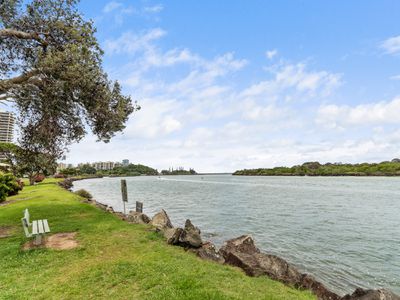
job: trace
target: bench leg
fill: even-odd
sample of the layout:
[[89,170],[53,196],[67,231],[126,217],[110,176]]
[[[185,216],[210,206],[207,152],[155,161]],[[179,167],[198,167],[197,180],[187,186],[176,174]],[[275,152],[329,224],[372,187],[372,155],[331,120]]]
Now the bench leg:
[[39,234],[37,235],[36,236],[34,241],[34,245],[35,245],[37,246],[42,244],[42,236],[43,235]]

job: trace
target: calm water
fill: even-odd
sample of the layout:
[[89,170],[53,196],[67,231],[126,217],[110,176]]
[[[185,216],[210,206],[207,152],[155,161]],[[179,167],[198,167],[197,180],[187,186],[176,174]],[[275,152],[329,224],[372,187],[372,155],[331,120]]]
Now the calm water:
[[[255,239],[256,245],[264,251],[281,256],[304,271],[314,275],[333,290],[341,294],[353,291],[355,287],[372,288],[385,287],[400,294],[400,178],[306,177],[247,177],[224,175],[213,176],[183,176],[151,177],[135,177],[127,178],[129,203],[129,207],[133,209],[135,200],[144,202],[144,212],[151,216],[162,208],[166,210],[175,226],[183,226],[185,219],[190,218],[195,225],[201,228],[204,237],[220,246],[224,240],[244,234],[251,234]],[[97,200],[121,210],[120,178],[102,178],[74,182],[75,189],[83,188],[89,190]]]

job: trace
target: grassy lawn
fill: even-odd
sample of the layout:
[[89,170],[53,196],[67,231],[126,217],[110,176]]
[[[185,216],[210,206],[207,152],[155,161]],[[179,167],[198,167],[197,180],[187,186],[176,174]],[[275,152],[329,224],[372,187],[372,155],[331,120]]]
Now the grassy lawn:
[[[204,261],[178,247],[168,246],[159,235],[148,230],[146,226],[129,224],[120,220],[113,215],[102,211],[88,204],[81,203],[79,197],[62,189],[51,180],[35,186],[28,186],[18,195],[8,198],[14,202],[0,207],[0,226],[11,226],[12,236],[0,239],[0,299],[182,299],[316,299],[308,292],[302,292],[266,278],[252,278],[245,276],[243,272],[235,268]],[[38,249],[26,251],[20,249],[27,240],[23,233],[20,219],[25,208],[29,208],[32,219],[47,218],[52,232],[78,232],[77,238],[80,245],[77,249],[60,251],[47,249]]]

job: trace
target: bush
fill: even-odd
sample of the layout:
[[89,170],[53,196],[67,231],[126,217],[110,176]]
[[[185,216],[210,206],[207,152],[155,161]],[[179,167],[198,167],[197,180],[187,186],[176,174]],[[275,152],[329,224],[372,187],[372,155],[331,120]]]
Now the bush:
[[62,174],[58,173],[60,174],[56,174],[55,173],[54,178],[65,178],[65,176],[66,175]]
[[41,174],[37,174],[34,178],[34,182],[38,183],[42,182],[45,178],[45,175]]
[[23,184],[22,181],[16,179],[16,177],[9,173],[8,174],[4,174],[0,173],[0,202],[4,201],[8,195],[9,196],[16,195],[23,188]]
[[80,190],[75,191],[75,195],[76,194],[86,199],[92,199],[93,197],[89,192],[84,189],[80,189]]

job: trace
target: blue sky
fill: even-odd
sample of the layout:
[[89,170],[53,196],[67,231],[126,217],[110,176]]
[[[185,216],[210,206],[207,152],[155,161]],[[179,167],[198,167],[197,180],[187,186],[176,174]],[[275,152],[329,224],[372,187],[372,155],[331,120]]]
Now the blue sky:
[[140,103],[142,110],[132,115],[123,134],[118,135],[108,144],[95,143],[95,137],[90,135],[80,143],[72,146],[66,160],[71,163],[129,159],[133,162],[146,164],[159,169],[182,166],[203,172],[232,171],[236,169],[298,164],[306,161],[343,162],[384,161],[400,156],[400,8],[400,1],[163,1],[83,1],[79,4],[86,17],[93,19],[98,30],[97,36],[105,52],[104,67],[112,79],[120,81],[125,92]]

